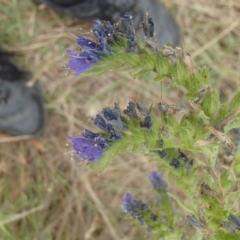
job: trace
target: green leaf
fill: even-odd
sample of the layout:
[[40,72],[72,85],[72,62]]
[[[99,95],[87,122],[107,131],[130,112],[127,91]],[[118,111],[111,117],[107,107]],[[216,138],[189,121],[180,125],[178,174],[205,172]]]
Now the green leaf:
[[139,67],[141,61],[140,56],[139,54],[129,53],[124,53],[122,54],[121,55],[122,65],[126,65],[124,66],[128,65],[132,68],[137,67]]
[[177,86],[183,86],[187,88],[188,90],[188,84],[185,84],[190,82],[191,76],[189,72],[181,59],[178,59],[174,67],[174,69],[172,73],[172,75],[174,78],[175,82]]
[[132,153],[137,153],[139,148],[140,148],[140,147],[139,143],[134,143],[133,147],[132,148]]
[[145,69],[143,70],[142,70],[135,74],[133,74],[133,77],[136,78],[145,74],[149,72],[150,71]]
[[158,56],[156,60],[155,66],[156,72],[157,70],[158,76],[153,80],[155,81],[159,81],[166,77],[169,73],[170,68],[171,70],[171,65],[168,59],[161,54],[161,55]]
[[207,116],[212,117],[217,114],[218,111],[220,107],[219,93],[218,92],[216,89],[209,90],[206,94],[202,103],[202,109]]
[[222,104],[219,109],[218,113],[214,120],[214,124],[212,125],[216,125],[215,124],[229,115],[229,108],[228,104]]
[[149,54],[145,53],[141,55],[140,62],[140,68],[141,66],[142,70],[146,70],[150,71],[154,69],[155,67],[156,57],[157,56],[153,54]]
[[207,165],[213,167],[215,167],[216,160],[218,156],[219,146],[219,144],[217,143],[211,143],[207,145],[201,147],[202,152],[206,155],[207,159]]
[[229,105],[229,112],[233,112],[238,108],[240,107],[240,92],[238,92],[233,98],[229,104],[228,107]]
[[240,114],[236,117],[237,118],[227,124],[226,125],[224,128],[224,132],[227,132],[233,128],[239,128],[240,124]]
[[200,111],[197,116],[201,119],[206,120],[210,120],[210,117],[207,116],[203,110],[200,110]]

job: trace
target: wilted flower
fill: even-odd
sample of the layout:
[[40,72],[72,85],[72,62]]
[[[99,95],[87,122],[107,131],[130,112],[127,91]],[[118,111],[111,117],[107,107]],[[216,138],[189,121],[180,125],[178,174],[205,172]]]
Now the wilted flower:
[[144,35],[149,38],[152,37],[153,37],[154,33],[154,22],[152,18],[148,12],[146,15],[146,17],[145,21],[141,23],[140,27],[143,28]]
[[161,191],[166,192],[167,190],[167,186],[165,182],[161,173],[157,170],[153,171],[152,171],[149,176],[149,179],[153,187],[156,191]]
[[202,229],[206,227],[201,223],[199,221],[194,215],[190,216],[187,216],[186,222],[191,226],[197,229]]
[[159,104],[158,102],[158,107],[160,111],[163,115],[165,118],[168,114],[169,106],[167,103],[160,102]]
[[229,214],[228,220],[229,218],[230,222],[221,222],[222,226],[229,232],[233,234],[237,231],[235,230],[240,230],[240,217],[238,216],[232,215],[234,214]]
[[119,35],[125,37],[129,39],[130,38],[133,36],[134,36],[133,19],[133,18],[130,13],[127,12],[115,25],[114,28],[115,32]]
[[133,19],[130,13],[125,13],[125,14],[114,26],[115,36],[117,40],[118,36],[120,36],[127,40],[127,47],[126,52],[130,52],[139,53],[140,51],[139,47],[136,40],[134,27],[133,26]]
[[230,214],[229,217],[230,222],[235,225],[236,229],[240,230],[240,216],[236,216],[232,214]]
[[[110,38],[111,34],[112,30],[113,32],[113,27],[109,21],[107,25],[102,23],[100,20],[93,20],[93,26],[92,30],[95,37],[97,38],[98,42],[98,52],[101,54],[110,54],[111,52],[111,50],[107,42],[108,38]],[[107,29],[103,28],[107,26]]]
[[149,111],[145,105],[141,102],[136,102],[136,105],[139,115],[142,115],[146,117],[149,116]]
[[123,113],[129,117],[131,119],[137,118],[136,106],[135,103],[130,101],[128,104],[127,109],[125,109],[124,108]]
[[158,154],[161,159],[162,157],[162,159],[167,157],[168,156],[168,152],[167,149],[161,149],[163,150],[158,150],[156,151]]
[[151,130],[153,124],[150,116],[146,116],[148,117],[145,117],[143,121],[140,121],[140,127],[144,128],[148,130]]

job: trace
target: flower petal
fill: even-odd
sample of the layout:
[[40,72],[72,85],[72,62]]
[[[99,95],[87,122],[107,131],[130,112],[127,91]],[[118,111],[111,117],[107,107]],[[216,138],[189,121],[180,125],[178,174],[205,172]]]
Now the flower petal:
[[97,48],[97,44],[93,41],[83,36],[79,36],[77,40],[77,44],[83,48],[85,50],[91,49],[95,49]]
[[167,186],[165,182],[161,173],[157,170],[153,171],[152,171],[149,176],[149,179],[154,189],[158,191],[161,190],[165,192],[167,191]]
[[77,57],[72,57],[68,64],[69,68],[70,68],[76,72],[76,76],[80,75],[81,73],[85,72],[93,67],[93,63],[90,63],[87,59],[82,57],[76,58]]
[[79,137],[69,137],[69,138],[72,142],[73,148],[77,153],[82,152],[84,152],[86,148],[86,147],[90,146],[94,146],[95,144],[93,140]]
[[100,147],[94,146],[91,146],[87,147],[87,148],[85,152],[85,155],[88,161],[95,162],[102,156],[103,151]]

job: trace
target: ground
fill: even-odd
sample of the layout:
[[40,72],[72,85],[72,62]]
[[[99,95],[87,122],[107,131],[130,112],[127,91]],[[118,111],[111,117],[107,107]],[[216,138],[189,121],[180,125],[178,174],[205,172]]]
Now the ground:
[[[112,105],[115,100],[124,108],[130,97],[136,97],[149,106],[160,101],[161,95],[161,85],[150,85],[146,79],[133,79],[129,73],[109,73],[97,78],[88,78],[76,77],[64,70],[69,58],[64,53],[66,48],[76,49],[74,36],[90,30],[91,24],[66,16],[60,15],[43,5],[35,5],[32,1],[0,0],[0,42],[2,47],[16,54],[15,59],[25,68],[33,73],[32,82],[38,81],[42,88],[46,101],[46,107],[48,111],[48,120],[43,134],[34,140],[23,141],[18,137],[6,137],[3,133],[0,137],[0,239],[19,240],[61,239],[65,240],[148,239],[143,227],[132,224],[121,211],[121,200],[125,192],[131,192],[140,199],[148,201],[151,188],[147,180],[147,174],[157,166],[153,163],[149,163],[147,158],[137,155],[125,154],[114,160],[110,167],[101,173],[89,170],[84,164],[77,164],[72,158],[71,148],[68,144],[68,136],[76,135],[86,127],[93,128],[91,118],[106,105]],[[180,27],[183,39],[183,48],[192,55],[196,65],[206,65],[210,68],[212,83],[220,89],[224,99],[232,94],[239,88],[240,74],[240,2],[236,0],[164,0],[163,2],[171,11]],[[168,96],[166,100],[175,102],[176,96],[167,86],[163,91],[163,97]]]

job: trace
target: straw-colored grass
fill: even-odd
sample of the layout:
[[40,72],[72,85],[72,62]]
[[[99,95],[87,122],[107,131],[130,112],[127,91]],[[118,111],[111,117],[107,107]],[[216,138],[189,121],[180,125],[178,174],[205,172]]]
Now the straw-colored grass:
[[[85,78],[66,75],[66,71],[60,71],[69,59],[63,54],[66,48],[76,48],[73,37],[69,32],[76,35],[84,31],[89,31],[91,25],[83,21],[60,15],[43,5],[37,6],[29,0],[20,1],[16,0],[0,0],[0,43],[5,49],[16,53],[16,60],[33,74],[31,84],[38,80],[43,90],[48,111],[48,120],[44,133],[34,140],[23,140],[23,138],[0,136],[0,239],[9,240],[63,240],[150,239],[143,227],[132,224],[125,219],[125,215],[121,211],[121,200],[125,192],[132,192],[140,199],[147,201],[152,191],[147,181],[148,172],[157,166],[153,163],[149,163],[147,159],[139,155],[125,154],[115,159],[110,167],[102,173],[91,171],[85,166],[72,160],[71,149],[66,143],[69,135],[76,134],[83,129],[93,127],[90,117],[94,116],[104,105],[112,105],[115,100],[124,108],[130,97],[136,97],[148,105],[159,102],[162,89],[138,79],[133,79],[129,73],[110,73],[97,78]],[[211,75],[214,83],[222,89],[223,96],[228,96],[238,88],[240,79],[240,0],[164,0],[165,5],[173,12],[182,32],[184,49],[191,53],[198,65],[208,65],[211,70]],[[174,99],[174,93],[169,92],[170,100]]]

